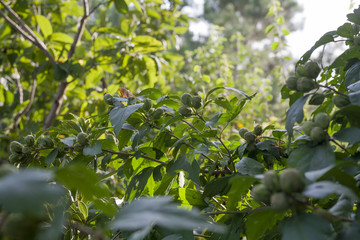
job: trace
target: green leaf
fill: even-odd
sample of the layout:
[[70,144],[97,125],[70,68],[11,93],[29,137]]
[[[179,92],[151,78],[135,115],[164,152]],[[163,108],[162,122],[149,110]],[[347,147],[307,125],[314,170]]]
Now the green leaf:
[[352,214],[354,202],[344,195],[341,195],[335,205],[330,208],[329,211],[332,214],[336,216],[348,217]]
[[[360,91],[360,81],[356,81],[358,82],[355,82],[347,86],[347,89],[351,92],[356,92]],[[359,78],[358,80],[360,80]]]
[[205,98],[205,101],[206,103],[209,97],[214,91],[222,89],[229,90],[233,91],[244,96],[245,97],[250,100],[251,98],[242,91],[231,87],[218,87],[211,89],[207,94]]
[[201,208],[207,207],[207,203],[202,199],[202,196],[200,192],[196,190],[188,188],[178,188],[178,201],[179,201],[184,205],[192,206],[196,207]]
[[280,153],[278,147],[276,147],[276,142],[275,142],[271,140],[264,140],[266,141],[262,141],[256,144],[257,149],[261,150],[262,151],[266,151],[272,155],[278,160],[280,160]]
[[230,179],[229,184],[231,185],[230,189],[227,193],[228,199],[226,205],[229,210],[234,210],[238,207],[238,203],[242,201],[243,201],[244,196],[249,192],[251,185],[255,183],[254,182],[258,180],[257,178],[248,176],[241,176],[237,175]]
[[350,101],[353,105],[357,105],[360,106],[360,91],[356,92],[349,93],[349,97]]
[[101,142],[97,141],[96,142],[94,145],[85,146],[83,149],[83,154],[86,156],[94,156],[102,153],[102,146]]
[[350,199],[357,200],[358,198],[356,194],[353,191],[346,187],[337,183],[332,182],[328,181],[321,181],[306,186],[305,190],[301,193],[305,196],[310,197],[317,199],[321,199],[327,197],[327,196],[335,193],[336,194],[340,195],[342,194],[350,198]]
[[59,151],[58,148],[56,148],[52,150],[48,155],[45,160],[45,163],[49,166],[50,166],[57,156]]
[[126,13],[128,10],[128,6],[125,0],[114,0],[115,8],[116,8],[118,12],[122,13]]
[[345,142],[349,142],[350,144],[354,144],[358,142],[360,142],[360,128],[352,127],[348,127],[350,128],[345,128],[340,130],[333,135],[333,138],[340,141]]
[[346,23],[342,25],[343,26],[338,27],[337,32],[338,35],[346,38],[353,38],[355,33],[354,32],[353,28],[351,23]]
[[259,174],[263,173],[263,172],[265,168],[262,164],[252,158],[246,157],[242,159],[235,165],[238,173],[245,175],[253,176]]
[[291,136],[292,138],[293,131],[293,127],[295,123],[295,122],[300,123],[302,122],[304,116],[303,107],[307,100],[307,98],[311,95],[306,95],[301,97],[292,105],[291,106],[287,112],[286,121],[286,125],[285,127],[288,133],[290,139]]
[[46,38],[53,33],[53,30],[50,21],[45,17],[41,15],[35,15],[36,21],[39,26],[42,33],[44,37],[45,38]]
[[109,117],[112,125],[114,127],[114,131],[117,137],[123,125],[131,114],[138,110],[143,104],[144,103],[137,103],[139,104],[132,105],[125,107],[115,107],[115,108],[111,110]]
[[335,163],[335,154],[330,144],[325,142],[324,144],[313,146],[315,147],[304,145],[300,146],[296,149],[291,152],[288,161],[288,166],[299,170],[303,172],[312,171],[322,169],[327,167]]
[[325,33],[315,44],[315,45],[302,56],[298,62],[298,63],[303,64],[308,61],[312,53],[319,47],[328,43],[333,42],[334,42],[334,38],[336,35],[337,34],[336,31],[332,31]]
[[360,106],[356,105],[348,105],[336,111],[333,117],[334,119],[343,117],[344,116],[347,118],[350,123],[351,126],[354,127],[360,128]]
[[212,197],[216,195],[225,195],[229,190],[231,186],[229,183],[229,180],[234,176],[227,176],[221,178],[215,179],[211,181],[207,184],[205,185],[203,195],[205,197]]
[[132,177],[132,178],[126,190],[125,200],[130,200],[134,198],[138,198],[141,195],[145,188],[148,183],[148,181],[152,174],[154,169],[153,167],[147,167],[140,171],[139,173]]
[[72,37],[67,34],[60,32],[56,32],[52,34],[51,33],[50,40],[52,42],[58,42],[68,44],[72,44],[74,40],[73,39]]
[[215,126],[220,118],[221,118],[222,114],[223,113],[218,113],[208,121],[206,121],[205,126],[207,127],[211,127]]
[[87,220],[88,216],[88,208],[86,204],[82,201],[79,201],[78,204],[79,209],[81,213],[83,216],[84,220]]
[[191,230],[198,228],[202,229],[207,228],[207,231],[218,232],[223,232],[224,228],[219,225],[209,223],[207,218],[202,215],[199,211],[194,208],[192,211],[188,211],[179,207],[173,203],[171,197],[159,197],[157,198],[142,198],[138,200],[135,200],[128,205],[121,209],[120,213],[116,217],[114,221],[110,225],[111,228],[115,230],[121,230],[138,231],[152,226],[156,226],[173,231],[180,230]]
[[[341,55],[337,57],[334,61],[329,67],[329,68],[333,68],[344,67],[350,59],[355,58],[360,58],[360,46],[355,46],[355,47],[345,50]],[[350,84],[348,79],[349,78],[345,76],[345,87],[346,87]],[[358,75],[358,67],[356,70]],[[355,79],[356,82],[359,79]],[[348,72],[350,70],[349,68]]]
[[268,209],[258,209],[252,213],[248,215],[246,223],[246,238],[249,240],[256,240],[261,238],[266,231],[274,227],[278,221],[282,219],[284,216],[284,212],[280,212],[270,208],[266,208]]
[[44,212],[44,203],[56,203],[65,195],[66,191],[58,184],[53,184],[53,173],[50,171],[30,169],[26,169],[6,176],[0,179],[0,204],[4,210],[11,212],[25,213],[36,216],[41,216]]
[[290,218],[286,220],[286,222],[283,228],[283,233],[282,240],[326,240],[333,239],[335,235],[331,226],[329,222],[318,216],[311,214],[301,213]]

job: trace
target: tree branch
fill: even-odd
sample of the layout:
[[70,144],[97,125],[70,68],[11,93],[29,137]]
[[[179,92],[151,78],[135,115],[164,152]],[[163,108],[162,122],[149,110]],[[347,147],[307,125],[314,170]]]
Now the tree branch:
[[137,156],[145,159],[159,163],[163,165],[167,165],[167,163],[154,158],[148,157],[144,155],[138,155],[130,153],[124,152],[117,152],[112,150],[104,149],[102,150],[105,152],[106,152],[119,155],[126,157],[137,157]]
[[4,7],[10,14],[12,16],[18,21],[19,25],[17,24],[8,17],[2,12],[0,10],[0,15],[14,28],[21,34],[30,41],[42,51],[49,60],[54,67],[56,63],[53,57],[47,48],[43,41],[41,41],[31,29],[20,17],[17,13],[2,0],[0,0],[0,2]]
[[74,40],[68,53],[68,59],[71,59],[73,55],[75,52],[76,47],[83,34],[85,27],[86,22],[89,16],[89,7],[88,0],[83,0],[84,15],[83,16],[80,21],[80,25],[76,34]]

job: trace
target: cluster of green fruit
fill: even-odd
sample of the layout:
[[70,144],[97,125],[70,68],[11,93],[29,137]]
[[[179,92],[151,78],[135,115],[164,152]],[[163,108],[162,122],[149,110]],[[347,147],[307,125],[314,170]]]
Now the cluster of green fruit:
[[302,131],[314,141],[317,142],[322,142],[326,140],[327,134],[325,130],[328,128],[330,122],[330,118],[328,114],[321,112],[314,117],[313,121],[305,121],[302,125]]
[[197,109],[201,108],[202,104],[202,98],[199,96],[192,96],[191,94],[187,93],[186,93],[182,95],[181,100],[181,104],[182,104],[178,110],[181,115],[185,117],[190,117],[193,113],[193,109],[197,110]]
[[153,103],[151,99],[147,98],[142,102],[144,103],[142,107],[143,110],[149,114],[150,119],[157,120],[161,118],[164,114],[165,113],[164,109],[160,108],[153,109]]
[[78,142],[74,145],[74,149],[77,151],[82,151],[82,149],[86,146],[90,144],[90,142],[88,134],[84,132],[79,132],[76,137],[76,140]]
[[284,211],[295,206],[296,202],[295,199],[295,195],[303,191],[305,187],[305,184],[300,172],[296,169],[292,168],[289,168],[282,171],[279,176],[277,172],[272,170],[268,171],[264,174],[263,182],[257,185],[253,188],[252,193],[254,200],[265,205],[269,205],[273,208],[280,211]]
[[286,86],[291,90],[302,92],[308,92],[318,87],[318,85],[315,80],[319,74],[321,70],[317,63],[313,62],[308,62],[304,65],[298,65],[295,70],[295,76],[293,76],[289,77],[286,81]]
[[248,130],[247,128],[243,128],[239,129],[239,135],[249,143],[255,143],[257,139],[257,137],[261,135],[263,132],[262,126],[260,125],[256,125],[253,131]]
[[12,163],[20,163],[26,161],[26,160],[31,154],[35,147],[38,146],[46,148],[50,148],[54,146],[54,143],[52,139],[48,136],[42,136],[37,139],[37,142],[34,137],[35,136],[29,135],[27,135],[24,139],[25,144],[24,145],[21,143],[17,141],[12,141],[10,144],[10,152],[9,161]]

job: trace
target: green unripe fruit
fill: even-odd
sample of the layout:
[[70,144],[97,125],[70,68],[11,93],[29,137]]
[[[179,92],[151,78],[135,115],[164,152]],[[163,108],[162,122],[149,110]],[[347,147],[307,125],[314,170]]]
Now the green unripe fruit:
[[145,111],[148,111],[152,108],[153,104],[152,100],[147,98],[147,99],[144,100],[144,103],[142,107]]
[[17,169],[12,165],[8,164],[5,164],[5,163],[1,165],[0,168],[0,178],[4,177],[10,174],[15,173]]
[[16,163],[20,161],[22,156],[20,153],[19,153],[14,152],[10,154],[9,158],[9,162],[12,163]]
[[245,138],[245,133],[249,132],[249,130],[245,128],[241,128],[240,130],[239,128],[239,135],[243,138]]
[[318,76],[321,70],[317,63],[315,62],[307,62],[304,67],[304,69],[307,75],[305,76],[307,76],[314,79]]
[[185,117],[190,117],[192,114],[192,109],[188,107],[184,106],[180,106],[179,110],[178,110],[181,115]]
[[271,207],[274,209],[278,211],[284,211],[290,208],[291,206],[291,199],[286,195],[287,194],[283,192],[279,192],[271,195]]
[[23,146],[22,151],[22,153],[27,154],[27,153],[31,153],[32,152],[32,148],[27,146]]
[[300,192],[305,188],[305,184],[303,180],[300,172],[296,169],[292,168],[288,168],[281,172],[279,179],[280,187],[282,191],[287,193]]
[[301,128],[304,133],[305,134],[309,136],[311,135],[311,131],[314,126],[315,126],[314,122],[310,121],[305,121],[302,125],[302,127]]
[[286,81],[286,85],[289,90],[293,90],[296,91],[297,89],[297,84],[298,78],[294,76],[289,77]]
[[16,141],[12,141],[10,144],[10,152],[13,153],[22,153],[22,151],[23,145],[20,143]]
[[27,146],[33,146],[35,143],[35,138],[31,135],[27,135],[25,138],[25,142]]
[[253,132],[248,132],[244,134],[244,139],[249,143],[255,142],[256,137]]
[[311,91],[311,90],[316,88],[317,86],[316,82],[312,79],[307,77],[302,77],[298,79],[297,84],[297,90],[302,92],[306,92]]
[[192,98],[191,94],[187,93],[184,93],[181,98],[181,103],[184,105],[188,107],[191,107],[192,105]]
[[153,119],[157,120],[161,118],[164,113],[164,110],[160,108],[159,108],[155,110],[151,115]]
[[80,145],[84,146],[89,144],[89,142],[88,135],[86,133],[82,132],[81,132],[79,133],[78,133],[77,137],[77,141]]
[[311,98],[309,101],[309,104],[312,105],[321,105],[323,102],[325,98],[325,95],[320,93],[315,93]]
[[108,93],[105,93],[103,97],[104,102],[109,105],[113,105],[113,103],[114,99],[112,95]]
[[195,109],[199,109],[202,105],[202,98],[199,96],[194,96],[192,99],[192,105]]
[[271,170],[269,171],[268,171],[264,174],[264,178],[263,180],[264,184],[268,190],[272,192],[276,192],[280,190],[279,176],[278,175],[275,171]]
[[253,131],[253,132],[256,136],[260,136],[262,134],[263,130],[261,125],[256,125]]
[[324,129],[327,129],[329,125],[330,121],[330,118],[328,114],[322,112],[318,114],[317,114],[314,119],[314,121],[315,125],[316,125]]
[[253,198],[256,202],[263,203],[268,205],[270,203],[270,199],[271,193],[266,187],[264,184],[259,184],[255,186],[254,187],[252,191],[253,197]]
[[315,126],[311,131],[311,132],[310,136],[313,141],[318,142],[323,142],[325,140],[326,136],[325,132],[324,132],[323,128],[319,127],[320,126]]
[[74,150],[78,152],[82,152],[83,148],[83,145],[79,144],[81,143],[76,143],[74,146]]
[[335,95],[332,100],[335,106],[339,108],[345,107],[346,106],[350,104],[350,101],[348,96],[340,95]]
[[295,69],[295,74],[300,77],[302,77],[307,76],[307,72],[305,70],[303,65],[297,65]]
[[52,148],[54,145],[54,143],[52,139],[48,136],[44,136],[44,138],[43,136],[40,142],[40,146],[41,145],[47,148]]

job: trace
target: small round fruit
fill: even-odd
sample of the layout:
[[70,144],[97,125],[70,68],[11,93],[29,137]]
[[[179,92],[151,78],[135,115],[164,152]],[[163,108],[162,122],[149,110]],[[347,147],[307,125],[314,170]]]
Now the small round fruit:
[[252,191],[253,197],[253,198],[256,202],[263,203],[267,205],[270,203],[270,199],[271,193],[266,187],[264,184],[259,184],[255,186],[254,187]]
[[78,132],[77,139],[78,143],[83,146],[88,145],[89,143],[88,135],[86,133],[82,132],[80,132],[79,134]]
[[311,135],[311,131],[314,126],[315,126],[314,122],[310,121],[305,121],[302,125],[302,127],[301,128],[304,133],[305,134],[309,136]]
[[332,100],[335,106],[339,108],[345,107],[346,106],[350,104],[350,101],[348,96],[340,95],[335,95]]
[[264,178],[263,180],[264,184],[269,191],[274,192],[278,192],[280,189],[279,177],[277,173],[273,170],[269,170],[264,174]]
[[304,67],[304,69],[306,73],[307,76],[314,79],[318,76],[321,70],[317,63],[315,62],[307,62]]
[[191,107],[192,105],[192,95],[188,93],[184,93],[181,98],[181,103],[186,106]]
[[287,195],[287,194],[283,192],[279,192],[271,195],[271,207],[276,210],[279,211],[284,211],[290,208],[291,206],[291,200]]
[[10,152],[13,153],[22,153],[22,151],[23,145],[20,143],[16,141],[12,141],[10,144]]
[[32,148],[27,146],[23,146],[22,151],[22,153],[27,154],[27,153],[31,153],[32,152]]
[[301,77],[297,82],[297,90],[303,92],[308,92],[316,88],[317,86],[316,82],[312,79],[307,77]]
[[152,108],[153,104],[152,100],[147,98],[147,99],[144,100],[144,103],[142,107],[145,111],[148,111]]
[[328,128],[330,122],[330,118],[329,115],[323,112],[322,112],[318,114],[317,114],[314,119],[314,121],[315,125],[316,125],[324,129]]
[[164,110],[160,108],[156,109],[152,114],[152,118],[156,120],[160,119],[164,113]]
[[31,135],[27,135],[25,138],[25,142],[27,146],[33,146],[35,142],[35,138]]
[[109,105],[113,105],[113,103],[114,99],[112,95],[108,93],[105,93],[103,97],[104,102]]
[[199,109],[202,105],[202,98],[199,96],[194,96],[192,99],[192,105],[195,109]]
[[22,154],[14,152],[10,154],[9,157],[9,162],[12,163],[16,163],[20,161],[22,156]]
[[40,144],[41,145],[47,148],[52,148],[54,145],[54,143],[52,139],[48,136],[44,136],[41,141]]
[[256,137],[253,132],[248,132],[244,134],[244,139],[249,143],[255,142],[256,138]]
[[311,132],[310,136],[312,140],[319,143],[324,141],[326,137],[326,135],[324,129],[318,126],[315,126],[311,131]]
[[300,172],[296,169],[292,168],[288,168],[288,169],[283,170],[279,178],[280,187],[282,191],[287,193],[300,192],[305,188],[305,184],[303,180]]
[[244,137],[245,133],[249,132],[250,131],[246,128],[240,128],[239,130],[239,134],[242,138],[246,138]]
[[293,90],[296,91],[297,89],[297,84],[298,78],[294,76],[289,77],[286,81],[286,85],[289,90]]
[[184,106],[180,106],[179,110],[178,110],[181,115],[185,117],[190,117],[192,114],[192,109],[188,107]]
[[312,105],[321,105],[325,99],[325,95],[321,93],[317,93],[313,94],[313,95],[309,101],[309,104]]
[[256,136],[260,136],[262,134],[263,130],[261,125],[256,125],[253,131],[253,132]]
[[305,70],[303,65],[297,65],[295,69],[295,74],[300,77],[302,77],[307,76],[307,72]]

